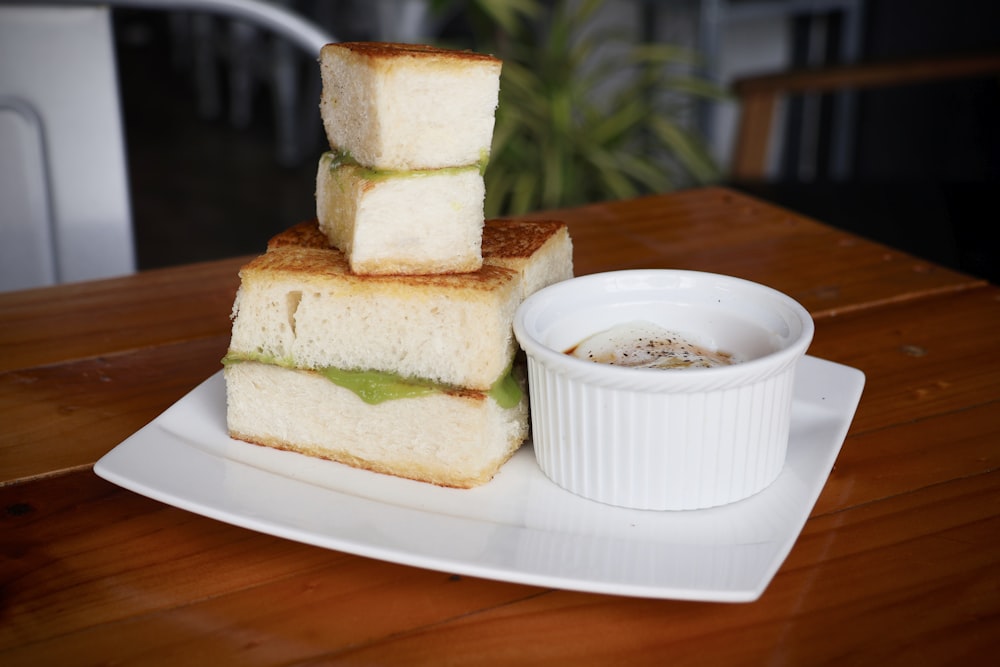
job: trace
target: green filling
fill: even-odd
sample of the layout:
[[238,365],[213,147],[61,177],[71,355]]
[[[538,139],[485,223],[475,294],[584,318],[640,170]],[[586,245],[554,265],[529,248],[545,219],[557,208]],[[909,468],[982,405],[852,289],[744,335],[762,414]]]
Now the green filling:
[[328,162],[328,167],[331,171],[343,167],[353,167],[358,169],[361,177],[370,180],[380,180],[397,177],[418,177],[428,175],[444,173],[459,173],[475,169],[479,171],[480,175],[484,175],[487,165],[489,156],[487,151],[481,151],[480,159],[477,163],[470,165],[418,170],[401,170],[379,169],[365,167],[360,164],[346,151],[331,150],[325,153],[322,158]]
[[318,372],[335,384],[353,392],[368,404],[376,404],[395,399],[417,397],[430,394],[440,389],[428,383],[411,382],[395,374],[375,371],[352,371],[329,367],[318,369]]
[[520,385],[514,377],[511,368],[500,377],[493,385],[488,393],[496,402],[502,408],[509,409],[515,407],[520,403],[522,396],[522,390]]
[[[325,367],[316,371],[335,384],[353,392],[366,403],[377,404],[390,400],[416,397],[450,390],[449,386],[426,380],[405,378],[393,373],[374,371],[345,370],[331,367]],[[511,367],[496,381],[487,393],[500,407],[508,409],[517,406],[522,397],[522,389],[513,376]],[[237,353],[229,352],[221,362],[226,365],[247,361],[253,361],[290,368],[295,368],[291,363],[279,361],[270,356],[247,353]]]

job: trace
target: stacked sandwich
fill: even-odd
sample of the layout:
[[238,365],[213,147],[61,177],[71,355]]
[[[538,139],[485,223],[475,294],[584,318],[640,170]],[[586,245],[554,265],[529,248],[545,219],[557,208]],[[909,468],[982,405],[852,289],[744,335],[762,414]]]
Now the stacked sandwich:
[[322,117],[332,151],[321,157],[317,182],[317,212],[320,224],[332,244],[345,252],[352,270],[363,274],[416,274],[475,271],[483,265],[480,252],[485,188],[482,171],[489,156],[498,97],[501,61],[491,56],[411,45],[355,43],[326,45],[320,59],[323,80]]
[[323,80],[321,110],[331,150],[322,156],[317,175],[317,220],[298,224],[270,240],[266,252],[243,267],[233,314],[233,330],[226,366],[229,432],[235,438],[394,475],[448,486],[469,487],[487,482],[523,442],[528,432],[527,399],[512,329],[513,312],[528,294],[572,275],[572,244],[562,222],[483,221],[483,171],[490,152],[501,62],[488,56],[411,45],[346,43],[325,46],[320,57]]

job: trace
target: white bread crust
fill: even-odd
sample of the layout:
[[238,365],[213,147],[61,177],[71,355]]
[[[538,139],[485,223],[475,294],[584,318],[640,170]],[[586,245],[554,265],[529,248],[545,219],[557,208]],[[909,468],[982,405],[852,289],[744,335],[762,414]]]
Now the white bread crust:
[[227,424],[232,438],[330,460],[378,472],[446,486],[469,488],[487,482],[527,438],[528,412],[526,396],[516,407],[506,409],[484,394],[442,394],[388,401],[375,405],[366,404],[353,393],[312,372],[287,369],[268,364],[248,362],[226,366]]
[[324,46],[320,55],[322,86],[320,109],[329,145],[334,149],[347,152],[363,166],[384,169],[430,169],[483,163],[489,157],[499,92],[500,60],[486,55],[416,45],[368,43],[337,43]]
[[327,152],[321,157],[317,172],[316,197],[318,222],[330,244],[344,252],[353,273],[370,275],[455,273],[477,271],[482,265],[481,243],[484,220],[483,207],[485,192],[483,177],[477,167],[411,171],[373,176],[370,170],[356,165],[338,163],[335,154]]
[[[275,249],[243,268],[235,305],[230,351],[308,369],[332,367],[348,370],[377,370],[454,386],[486,391],[505,372],[517,347],[512,332],[513,315],[519,302],[519,283],[514,272],[493,266],[473,274],[413,277],[408,284],[399,276],[371,277],[351,275],[338,250]],[[309,272],[296,271],[297,263],[292,259],[301,253],[310,256]],[[465,276],[482,277],[486,271],[491,280],[479,281]],[[328,270],[320,273],[313,265],[324,265]]]

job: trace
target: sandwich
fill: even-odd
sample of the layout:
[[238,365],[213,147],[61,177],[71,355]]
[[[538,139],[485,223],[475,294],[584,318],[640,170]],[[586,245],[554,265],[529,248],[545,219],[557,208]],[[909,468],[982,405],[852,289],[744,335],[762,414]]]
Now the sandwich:
[[324,46],[320,59],[323,88],[320,108],[331,150],[320,157],[316,189],[317,219],[294,226],[270,240],[266,252],[241,268],[229,350],[224,360],[227,395],[227,428],[233,438],[383,473],[446,486],[467,488],[486,483],[526,439],[529,427],[524,366],[511,329],[516,308],[533,291],[572,276],[572,244],[565,225],[559,222],[483,221],[484,171],[489,156],[499,87],[500,60],[485,55],[402,44],[344,43]]
[[484,216],[485,185],[483,175],[490,153],[502,62],[493,56],[421,45],[364,42],[325,45],[320,54],[322,85],[320,111],[331,150],[321,157],[317,172],[316,195],[318,221],[330,244],[344,252],[352,272],[362,274],[422,274],[477,271],[483,263],[480,250]]
[[488,482],[528,435],[527,395],[512,329],[514,311],[526,296],[546,285],[572,276],[572,244],[564,223],[495,220],[484,225],[481,268],[476,272],[411,276],[359,275],[351,271],[343,251],[330,247],[316,220],[297,225],[270,240],[266,252],[240,269],[241,282],[233,308],[232,340],[225,361],[228,430],[234,438],[384,473],[446,486],[468,488]]

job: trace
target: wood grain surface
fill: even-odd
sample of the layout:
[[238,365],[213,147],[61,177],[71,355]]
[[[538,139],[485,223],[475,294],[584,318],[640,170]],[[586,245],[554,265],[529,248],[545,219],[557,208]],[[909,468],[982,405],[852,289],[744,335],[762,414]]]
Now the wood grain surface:
[[92,474],[92,463],[217,370],[229,338],[229,314],[243,258],[149,272],[118,279],[0,295],[0,665],[139,664],[343,664],[347,665],[586,664],[712,665],[989,664],[1000,647],[1000,368],[996,351],[1000,326],[1000,289],[725,189],[711,188],[542,214],[567,221],[573,236],[577,274],[623,268],[670,267],[727,273],[766,283],[799,299],[815,315],[816,335],[809,354],[859,368],[868,376],[864,395],[840,456],[799,540],[760,600],[744,604],[699,603],[579,593],[450,575],[326,550],[242,529],[180,510],[116,487]]

